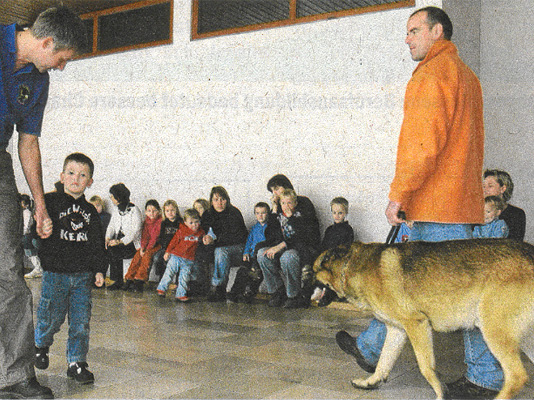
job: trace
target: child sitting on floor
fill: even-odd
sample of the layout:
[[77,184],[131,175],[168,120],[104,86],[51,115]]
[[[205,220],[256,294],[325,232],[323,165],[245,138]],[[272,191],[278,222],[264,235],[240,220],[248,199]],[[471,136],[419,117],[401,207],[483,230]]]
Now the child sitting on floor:
[[144,282],[148,281],[150,267],[153,255],[161,248],[157,242],[160,233],[161,225],[161,210],[159,204],[156,200],[152,199],[146,202],[145,207],[145,213],[146,217],[143,226],[141,240],[141,246],[136,252],[131,262],[125,277],[126,282],[122,288],[124,290],[131,290],[139,292],[143,291]]
[[189,279],[194,262],[197,247],[199,242],[204,235],[204,231],[200,227],[200,214],[194,209],[189,209],[184,212],[184,221],[170,242],[164,255],[167,265],[165,272],[157,288],[157,292],[159,296],[164,297],[167,289],[176,274],[179,274],[178,283],[175,296],[177,301],[186,302],[190,300],[187,295]]

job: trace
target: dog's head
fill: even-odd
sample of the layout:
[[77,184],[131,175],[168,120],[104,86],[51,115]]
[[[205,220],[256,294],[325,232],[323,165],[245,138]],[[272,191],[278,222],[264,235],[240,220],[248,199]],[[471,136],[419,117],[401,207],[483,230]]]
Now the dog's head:
[[318,257],[315,262],[313,268],[315,275],[315,282],[323,285],[327,288],[336,292],[340,297],[344,297],[343,280],[341,277],[342,272],[350,257],[351,249],[351,245],[343,245],[327,250]]

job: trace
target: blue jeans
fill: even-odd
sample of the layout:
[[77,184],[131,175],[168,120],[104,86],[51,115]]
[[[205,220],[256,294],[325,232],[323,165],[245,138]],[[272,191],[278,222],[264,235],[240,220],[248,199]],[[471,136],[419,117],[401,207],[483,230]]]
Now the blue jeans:
[[[465,362],[467,366],[466,378],[479,386],[498,391],[502,388],[504,377],[499,363],[491,353],[485,342],[479,329],[475,329],[463,331],[465,351]],[[422,241],[437,242],[458,239],[469,239],[473,237],[470,224],[445,224],[421,222],[416,222],[410,234],[409,241]],[[360,351],[369,364],[377,365],[385,339],[387,329],[383,323],[375,319],[365,331],[360,334],[356,340],[357,345]]]
[[54,334],[58,332],[67,315],[69,327],[67,346],[67,363],[85,362],[89,346],[90,321],[92,304],[91,299],[91,286],[95,275],[90,272],[67,274],[43,271],[41,296],[37,312],[37,322],[35,332],[35,346],[40,348],[52,346]]
[[281,276],[283,274],[287,283],[286,294],[288,298],[294,298],[298,296],[301,290],[301,277],[302,271],[299,252],[293,249],[284,251],[279,255],[278,253],[273,259],[269,259],[265,254],[268,248],[263,248],[258,251],[257,260],[262,271],[269,295],[272,294],[284,286],[284,282]]
[[169,285],[177,274],[179,274],[178,282],[178,286],[175,293],[176,298],[187,296],[188,286],[194,261],[181,257],[172,254],[167,262],[167,267],[156,290],[161,290],[166,291]]
[[223,246],[215,248],[214,253],[214,269],[211,284],[213,286],[222,286],[227,281],[231,265],[238,265],[242,260],[242,256],[244,249],[244,244],[236,244],[238,245]]

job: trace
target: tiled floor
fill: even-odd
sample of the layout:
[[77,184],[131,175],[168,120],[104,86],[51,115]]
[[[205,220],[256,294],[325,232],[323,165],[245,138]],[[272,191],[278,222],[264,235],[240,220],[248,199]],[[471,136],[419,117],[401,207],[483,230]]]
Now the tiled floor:
[[[58,334],[50,352],[50,367],[45,371],[36,371],[40,382],[51,387],[57,398],[244,399],[431,399],[436,396],[419,372],[410,345],[406,346],[388,381],[376,391],[355,390],[349,383],[352,378],[366,375],[351,358],[338,348],[334,338],[337,331],[343,329],[355,334],[366,328],[368,316],[337,305],[326,309],[314,307],[304,310],[271,309],[261,299],[252,305],[225,303],[207,303],[202,297],[189,304],[176,304],[172,298],[160,299],[152,289],[143,294],[94,290],[90,351],[88,357],[89,367],[97,379],[93,385],[80,386],[67,378],[65,354],[67,325]],[[438,369],[442,380],[448,382],[460,377],[464,369],[461,334],[436,334],[435,345]],[[35,308],[38,302],[40,283],[38,279],[27,281],[34,295]],[[534,398],[534,386],[530,383],[520,394],[520,398]],[[534,377],[534,367],[527,361],[528,373]]]

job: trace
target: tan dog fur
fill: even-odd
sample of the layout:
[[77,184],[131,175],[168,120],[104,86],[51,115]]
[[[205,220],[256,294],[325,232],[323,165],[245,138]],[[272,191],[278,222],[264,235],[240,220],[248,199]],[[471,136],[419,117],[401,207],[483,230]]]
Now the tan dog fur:
[[497,398],[511,398],[521,390],[528,378],[520,357],[521,348],[534,363],[534,245],[502,239],[474,239],[449,241],[436,243],[416,242],[389,245],[376,243],[367,244],[356,242],[347,248],[341,247],[322,253],[314,264],[315,278],[352,302],[369,309],[388,326],[386,339],[375,373],[366,379],[354,379],[353,386],[369,389],[375,387],[387,378],[408,336],[413,347],[420,370],[440,399],[444,397],[444,390],[436,375],[432,339],[432,329],[442,332],[479,327],[488,346],[503,368],[505,383]]

